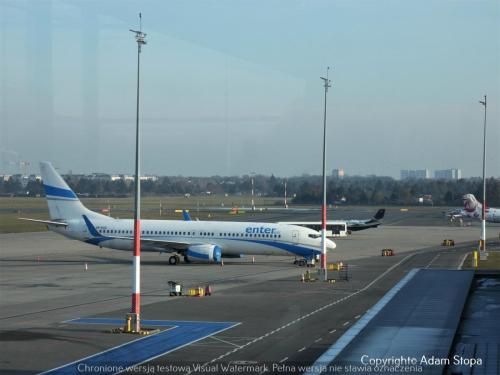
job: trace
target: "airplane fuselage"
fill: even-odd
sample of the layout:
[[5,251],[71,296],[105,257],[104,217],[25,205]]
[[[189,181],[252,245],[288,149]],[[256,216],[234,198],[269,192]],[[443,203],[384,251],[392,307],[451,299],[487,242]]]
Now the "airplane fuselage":
[[[244,254],[265,255],[282,255],[287,253],[308,258],[321,254],[321,239],[317,236],[317,232],[309,229],[297,226],[268,223],[205,221],[141,220],[141,250],[146,251],[169,252],[161,242],[179,243],[206,244],[215,245],[221,248],[223,256],[239,256]],[[133,219],[115,219],[97,214],[88,217],[90,225],[83,218],[67,220],[67,228],[50,228],[54,231],[70,238],[79,240],[102,247],[121,250],[131,250],[133,242]],[[176,252],[175,245],[171,250]]]

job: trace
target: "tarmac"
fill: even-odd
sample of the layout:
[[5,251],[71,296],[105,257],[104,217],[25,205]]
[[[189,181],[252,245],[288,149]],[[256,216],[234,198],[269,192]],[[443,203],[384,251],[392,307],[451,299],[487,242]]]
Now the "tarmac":
[[[180,341],[161,352],[149,353],[145,340],[140,347],[146,359],[139,367],[127,373],[285,373],[303,373],[317,358],[409,271],[415,268],[435,268],[457,269],[477,243],[479,224],[460,228],[437,215],[437,209],[419,210],[391,214],[381,227],[355,233],[348,238],[336,240],[338,249],[329,254],[329,262],[342,261],[349,263],[350,280],[331,283],[315,282],[303,283],[298,280],[305,269],[292,264],[293,256],[228,259],[223,267],[211,264],[192,264],[168,265],[168,255],[142,254],[142,318],[164,331],[193,333],[192,341]],[[1,287],[0,314],[0,372],[11,374],[34,374],[53,369],[139,339],[134,335],[108,333],[110,329],[121,325],[131,303],[131,256],[125,252],[95,247],[47,232],[1,235],[0,276]],[[214,288],[211,297],[170,297],[167,288],[168,280],[180,281],[185,288],[209,284]],[[458,245],[452,248],[442,248],[439,243],[446,238],[453,238]],[[72,321],[79,318],[108,318],[105,323],[89,324],[90,320]],[[380,257],[382,248],[392,248],[396,255],[392,257]],[[488,233],[497,240],[500,226],[492,226]],[[90,367],[81,373],[114,373],[110,371],[93,371]],[[220,331],[208,329],[215,324],[220,324]],[[199,324],[189,332],[181,330],[195,325]],[[112,358],[118,366],[121,357]],[[295,216],[287,220],[300,220]]]

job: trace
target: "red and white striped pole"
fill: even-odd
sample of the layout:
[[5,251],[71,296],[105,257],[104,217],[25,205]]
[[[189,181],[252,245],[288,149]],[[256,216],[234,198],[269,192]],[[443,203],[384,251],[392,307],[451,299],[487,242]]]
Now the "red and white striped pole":
[[146,44],[145,37],[147,35],[142,32],[142,20],[141,13],[139,13],[140,27],[139,31],[133,30],[129,30],[135,33],[136,41],[138,45],[137,62],[137,93],[136,106],[136,144],[135,167],[135,181],[134,228],[134,235],[132,289],[132,307],[131,311],[132,317],[132,330],[136,332],[140,332],[140,264],[141,242],[140,209],[140,136],[139,111],[140,85],[140,61],[141,47]]
[[327,221],[326,207],[327,203],[326,198],[326,191],[327,187],[326,180],[326,134],[327,136],[326,128],[327,100],[327,96],[328,88],[331,87],[330,80],[328,79],[328,75],[329,67],[327,67],[327,78],[320,77],[324,82],[325,93],[324,96],[324,123],[323,146],[323,192],[322,215],[322,223],[321,244],[322,248],[321,259],[321,267],[324,281],[328,281],[327,272],[326,232],[326,219]]

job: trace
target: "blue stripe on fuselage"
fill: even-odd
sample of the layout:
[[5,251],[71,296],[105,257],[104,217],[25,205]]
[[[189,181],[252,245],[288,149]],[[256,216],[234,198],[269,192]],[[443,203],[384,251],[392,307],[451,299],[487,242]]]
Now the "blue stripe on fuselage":
[[263,240],[248,240],[244,239],[241,241],[253,242],[278,248],[300,256],[305,257],[309,257],[321,254],[321,251],[313,249],[288,243],[271,241]]
[[56,187],[44,184],[43,185],[44,189],[47,196],[53,196],[57,197],[68,198],[77,199],[77,197],[75,193],[71,190]]

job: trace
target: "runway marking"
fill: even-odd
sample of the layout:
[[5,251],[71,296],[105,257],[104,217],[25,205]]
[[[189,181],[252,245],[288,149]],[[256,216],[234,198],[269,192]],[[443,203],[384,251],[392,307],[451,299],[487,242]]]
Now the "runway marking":
[[[168,329],[132,341],[44,372],[41,374],[56,374],[81,373],[81,366],[101,366],[105,363],[111,362],[124,369],[118,371],[112,365],[110,369],[99,372],[100,375],[114,374],[121,372],[143,363],[154,359],[201,340],[241,324],[234,322],[213,322],[189,321],[146,320],[142,320],[143,326],[169,327]],[[63,323],[86,324],[103,324],[124,326],[125,319],[94,318],[73,319]]]
[[286,357],[282,359],[278,362],[281,363],[282,363],[286,361],[287,359],[288,361],[288,357]]
[[307,347],[302,347],[302,348],[297,351],[300,352],[301,352],[305,350],[306,348]]
[[355,319],[359,319],[361,316],[362,315],[357,315],[356,314]]
[[463,265],[466,259],[469,254],[469,252],[467,252],[463,257],[460,263],[457,268],[457,270],[461,270],[463,267]]
[[413,269],[404,277],[379,300],[365,315],[352,326],[325,352],[316,360],[310,370],[303,375],[310,375],[322,373],[320,366],[327,365],[332,362],[345,347],[358,335],[361,330],[365,328],[368,324],[382,309],[414,276],[419,270],[417,269]]
[[241,346],[234,343],[221,339],[215,336],[211,336],[210,338],[214,340],[218,340],[217,341],[231,345],[232,346],[239,347]]
[[321,341],[323,339],[321,337],[317,339],[314,341],[316,343]]
[[342,326],[346,326],[351,322],[347,321],[343,323]]
[[[309,313],[298,318],[255,339],[239,347],[225,353],[203,364],[202,368],[208,365],[224,358],[259,341],[260,341],[267,337],[301,321],[302,320],[328,308],[346,300],[369,289],[373,285],[382,278],[386,276],[390,272],[397,267],[407,260],[418,254],[414,253],[406,256],[383,272],[369,283],[362,288],[346,296],[331,302]],[[191,373],[189,370],[186,374],[187,375]],[[333,333],[335,330],[334,331],[329,333]]]
[[425,268],[426,269],[428,269],[437,259],[438,258],[439,258],[441,254],[439,252],[427,265]]
[[332,334],[338,330],[334,329],[328,332],[330,333],[331,334]]

